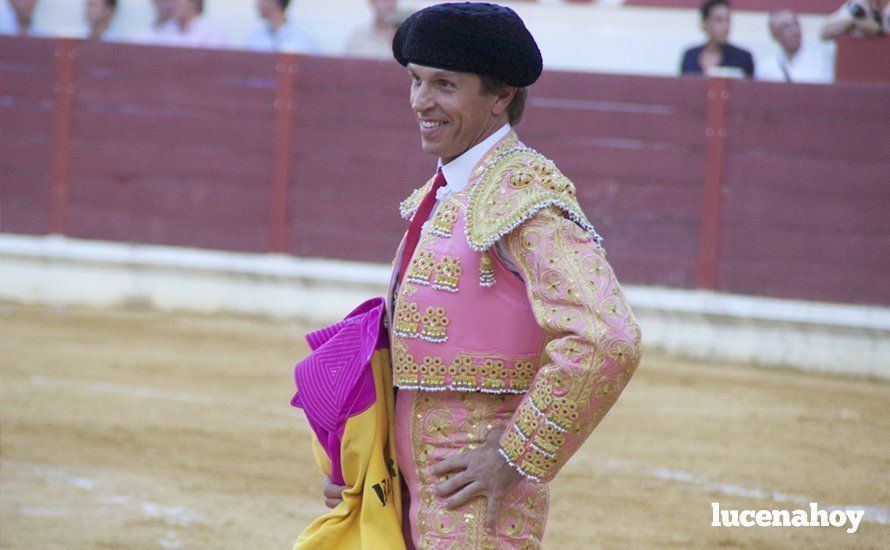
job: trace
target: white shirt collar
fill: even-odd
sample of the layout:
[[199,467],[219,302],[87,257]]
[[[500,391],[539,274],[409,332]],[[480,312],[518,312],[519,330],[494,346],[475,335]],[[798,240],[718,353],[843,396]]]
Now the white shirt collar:
[[442,170],[447,183],[437,196],[440,198],[448,196],[461,190],[468,184],[472,170],[482,159],[486,152],[510,132],[511,127],[508,122],[484,140],[466,151],[458,157],[444,165],[439,158],[438,167]]

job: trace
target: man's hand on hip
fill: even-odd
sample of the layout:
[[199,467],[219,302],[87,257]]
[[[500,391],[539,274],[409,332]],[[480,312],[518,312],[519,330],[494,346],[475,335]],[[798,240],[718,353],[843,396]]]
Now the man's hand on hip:
[[443,476],[450,473],[450,477],[434,488],[436,496],[445,497],[444,506],[449,509],[457,508],[477,496],[484,496],[487,501],[486,528],[491,531],[495,529],[499,508],[504,497],[511,487],[521,480],[522,476],[509,465],[499,453],[499,440],[503,430],[492,430],[487,435],[485,443],[480,447],[462,452],[438,463],[431,468],[430,472],[436,476]]

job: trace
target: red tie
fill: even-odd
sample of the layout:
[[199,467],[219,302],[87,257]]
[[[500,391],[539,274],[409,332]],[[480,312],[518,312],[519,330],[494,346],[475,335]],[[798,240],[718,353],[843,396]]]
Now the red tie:
[[435,204],[437,191],[447,183],[441,169],[440,169],[431,188],[421,202],[413,217],[408,229],[402,254],[397,282],[401,282],[403,275],[419,241],[422,226],[428,219]]

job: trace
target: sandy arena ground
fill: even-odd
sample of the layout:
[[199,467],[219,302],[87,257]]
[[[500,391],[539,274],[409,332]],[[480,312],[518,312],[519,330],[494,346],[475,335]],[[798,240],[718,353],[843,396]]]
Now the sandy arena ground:
[[[0,547],[9,549],[106,548],[289,549],[301,529],[322,511],[319,480],[307,443],[309,434],[300,411],[290,408],[292,364],[306,352],[299,325],[256,319],[159,314],[154,312],[53,309],[0,304]],[[689,363],[649,354],[615,409],[553,484],[553,500],[545,548],[890,548],[890,383],[764,370],[740,366]],[[711,501],[728,508],[795,509],[813,501],[824,507],[853,505],[867,508],[865,519],[854,535],[837,528],[711,528]]]

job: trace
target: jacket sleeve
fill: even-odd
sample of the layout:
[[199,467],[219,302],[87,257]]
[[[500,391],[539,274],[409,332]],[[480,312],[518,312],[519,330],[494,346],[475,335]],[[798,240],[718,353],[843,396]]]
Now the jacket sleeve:
[[547,335],[547,343],[541,356],[541,365],[529,390],[500,439],[500,454],[526,478],[550,481],[585,440],[615,402],[636,368],[640,355],[640,330],[604,254],[590,235],[551,207],[537,214],[502,240],[524,279],[535,317]]

